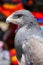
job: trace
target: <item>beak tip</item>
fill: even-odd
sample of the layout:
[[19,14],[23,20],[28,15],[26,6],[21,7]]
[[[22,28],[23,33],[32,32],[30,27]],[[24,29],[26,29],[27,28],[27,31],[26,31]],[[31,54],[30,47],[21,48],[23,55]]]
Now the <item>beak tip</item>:
[[9,19],[7,17],[6,22],[7,23],[9,23]]

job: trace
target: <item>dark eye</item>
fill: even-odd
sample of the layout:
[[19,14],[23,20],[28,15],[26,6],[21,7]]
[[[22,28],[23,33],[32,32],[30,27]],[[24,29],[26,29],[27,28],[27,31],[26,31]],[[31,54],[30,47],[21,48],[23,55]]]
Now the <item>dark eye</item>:
[[12,17],[14,18],[19,18],[23,16],[22,14],[17,14]]

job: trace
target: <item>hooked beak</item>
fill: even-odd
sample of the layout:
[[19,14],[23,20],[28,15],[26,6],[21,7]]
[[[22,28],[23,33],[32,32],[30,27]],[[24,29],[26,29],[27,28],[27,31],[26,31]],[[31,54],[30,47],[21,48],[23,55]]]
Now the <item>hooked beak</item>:
[[11,16],[10,16],[6,19],[6,23],[11,23],[19,25],[21,24],[21,22],[19,18],[14,18]]

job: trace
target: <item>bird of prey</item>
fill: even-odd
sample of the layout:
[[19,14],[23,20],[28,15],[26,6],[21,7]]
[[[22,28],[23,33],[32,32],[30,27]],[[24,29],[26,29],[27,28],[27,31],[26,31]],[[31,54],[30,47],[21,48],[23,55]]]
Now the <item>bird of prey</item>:
[[21,60],[22,56],[23,53],[25,57],[25,64],[28,65],[43,65],[43,33],[40,28],[35,17],[34,17],[30,11],[24,10],[19,10],[15,12],[9,16],[6,20],[7,23],[10,23],[11,22],[18,25],[18,30],[15,36],[15,47],[17,52],[17,56],[18,60]]

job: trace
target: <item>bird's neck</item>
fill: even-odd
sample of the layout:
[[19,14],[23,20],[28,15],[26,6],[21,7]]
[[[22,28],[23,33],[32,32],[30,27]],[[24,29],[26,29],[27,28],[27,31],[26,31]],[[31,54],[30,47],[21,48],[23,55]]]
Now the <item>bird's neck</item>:
[[18,30],[23,27],[26,27],[27,29],[32,28],[32,29],[35,28],[40,30],[41,29],[39,25],[31,24],[20,24],[22,25],[18,25]]

